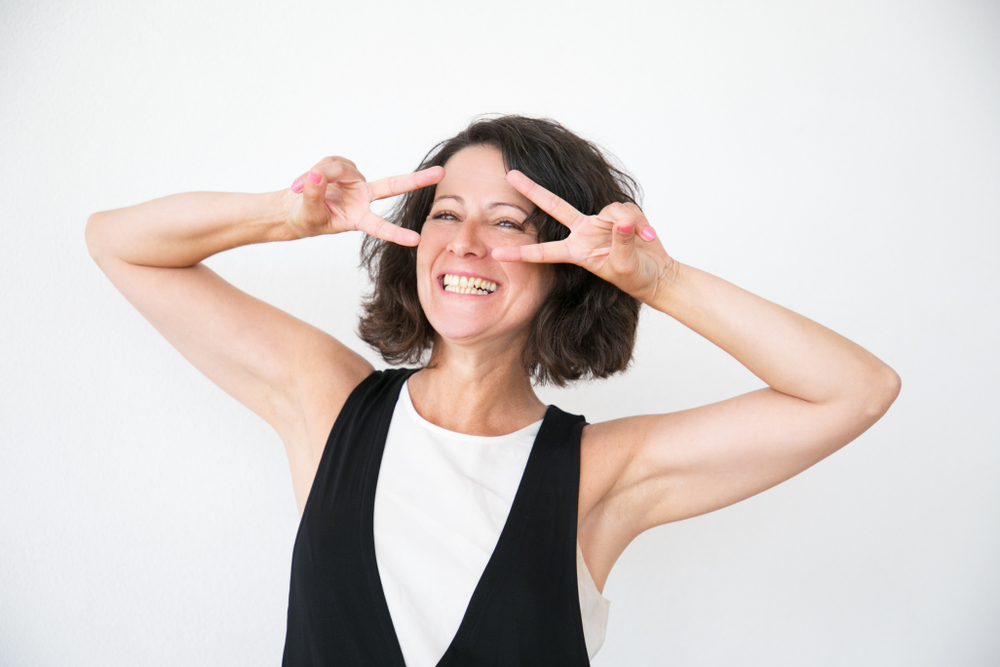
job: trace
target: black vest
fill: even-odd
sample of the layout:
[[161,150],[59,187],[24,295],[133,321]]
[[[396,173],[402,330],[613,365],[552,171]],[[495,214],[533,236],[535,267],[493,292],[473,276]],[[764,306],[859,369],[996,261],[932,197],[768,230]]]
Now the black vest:
[[[293,554],[287,628],[283,667],[383,666],[404,667],[404,661],[381,586],[375,555],[373,524],[375,490],[388,429],[402,383],[414,370],[375,371],[352,392],[334,425],[324,451],[300,523]],[[546,666],[589,666],[579,604],[576,559],[580,440],[584,419],[550,406],[534,443],[507,520],[494,551],[471,598],[457,633],[438,666]]]

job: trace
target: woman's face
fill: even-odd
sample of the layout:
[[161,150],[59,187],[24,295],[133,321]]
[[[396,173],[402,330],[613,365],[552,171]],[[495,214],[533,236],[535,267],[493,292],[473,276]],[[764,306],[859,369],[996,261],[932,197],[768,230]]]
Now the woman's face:
[[500,150],[486,146],[476,146],[460,150],[444,166],[446,174],[437,186],[431,211],[421,231],[421,240],[417,250],[417,287],[421,305],[435,331],[445,339],[468,342],[500,338],[513,341],[524,334],[550,290],[553,282],[553,269],[549,265],[494,261],[491,256],[492,249],[501,246],[537,243],[536,230],[524,223],[535,206],[508,183]]

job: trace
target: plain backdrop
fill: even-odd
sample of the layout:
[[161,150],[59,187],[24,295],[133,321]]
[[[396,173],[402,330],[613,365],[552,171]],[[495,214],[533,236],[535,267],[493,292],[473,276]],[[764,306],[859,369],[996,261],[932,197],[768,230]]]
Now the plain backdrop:
[[[551,116],[613,152],[645,187],[645,210],[673,256],[813,318],[858,342],[894,367],[904,380],[901,396],[883,420],[841,452],[774,490],[717,513],[647,532],[628,549],[606,583],[611,609],[607,639],[595,665],[985,667],[1000,664],[1000,268],[1000,3],[965,0],[506,2],[168,2],[9,0],[0,5],[0,286],[0,663],[4,666],[279,665],[283,643],[290,556],[298,520],[281,443],[266,425],[194,371],[119,295],[88,257],[82,230],[90,213],[190,190],[261,192],[279,190],[327,154],[347,155],[372,179],[412,170],[428,149],[484,112]],[[724,353],[662,314],[645,309],[633,368],[615,380],[542,392],[542,398],[591,420],[691,407],[757,388],[762,383]],[[340,236],[233,250],[206,262],[235,285],[333,334],[384,367],[353,335],[364,280],[357,268],[358,236]]]

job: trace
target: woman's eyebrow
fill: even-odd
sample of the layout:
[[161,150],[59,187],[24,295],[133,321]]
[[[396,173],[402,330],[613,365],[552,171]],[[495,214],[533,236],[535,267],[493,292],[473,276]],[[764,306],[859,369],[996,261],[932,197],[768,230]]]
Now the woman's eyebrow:
[[[508,202],[495,202],[486,206],[487,210],[492,210],[499,207],[512,207],[527,216],[531,213],[522,207],[516,204]],[[433,204],[445,199],[450,199],[454,200],[460,204],[465,206],[465,202],[463,198],[457,195],[444,194],[437,197],[433,200]]]
[[515,209],[527,216],[531,214],[519,205],[507,202],[496,202],[491,204],[487,208],[487,210],[492,210],[499,207],[510,207]]

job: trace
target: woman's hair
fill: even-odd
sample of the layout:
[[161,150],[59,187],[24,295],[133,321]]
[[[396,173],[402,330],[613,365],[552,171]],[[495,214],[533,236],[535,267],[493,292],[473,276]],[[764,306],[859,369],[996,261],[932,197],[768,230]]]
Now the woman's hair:
[[[560,385],[586,377],[603,378],[626,369],[631,359],[638,321],[640,301],[577,265],[554,263],[554,287],[532,322],[522,359],[523,367],[536,382]],[[500,150],[506,169],[520,171],[586,215],[595,215],[611,203],[638,203],[639,187],[632,177],[612,164],[596,145],[577,136],[554,121],[518,116],[478,119],[457,135],[433,147],[417,170],[443,165],[458,152],[472,146],[491,146]],[[362,262],[373,284],[373,291],[365,300],[358,334],[389,363],[418,363],[433,344],[434,332],[419,303],[416,282],[416,248],[401,246],[368,236],[362,246]],[[431,211],[435,190],[429,187],[405,194],[389,216],[390,222],[419,232]],[[565,239],[569,229],[538,208],[526,220],[537,228],[539,243]]]

